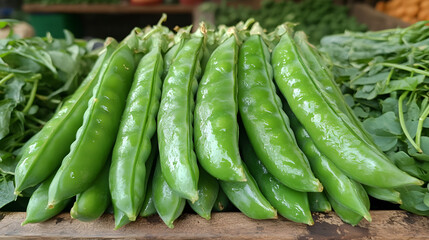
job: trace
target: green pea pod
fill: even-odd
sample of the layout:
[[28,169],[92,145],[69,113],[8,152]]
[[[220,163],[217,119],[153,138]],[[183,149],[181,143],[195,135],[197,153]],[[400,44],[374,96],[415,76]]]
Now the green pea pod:
[[314,225],[310,209],[307,193],[294,190],[284,185],[272,175],[257,156],[250,143],[246,135],[242,134],[240,137],[240,147],[243,157],[243,159],[248,167],[250,172],[255,179],[261,191],[266,198],[277,210],[279,214],[286,218],[295,222],[304,223],[310,225]]
[[109,170],[110,164],[105,164],[104,168],[97,178],[90,187],[81,193],[77,195],[73,206],[70,211],[71,217],[85,222],[92,221],[97,219],[104,213],[111,202],[111,198],[109,188],[108,177],[109,179]]
[[238,137],[239,133],[238,129],[237,116],[238,109],[237,102],[237,70],[238,44],[235,36],[231,36],[216,48],[211,55],[206,66],[205,72],[199,84],[195,108],[194,129],[195,149],[200,165],[209,173],[213,176],[223,181],[246,181],[238,145]]
[[[161,92],[161,77],[163,65],[162,51],[161,47],[164,35],[148,32],[152,35],[150,40],[156,43],[147,54],[143,56],[138,65],[134,75],[134,79],[129,92],[116,140],[112,154],[112,164],[110,169],[109,182],[113,204],[124,212],[129,217],[131,221],[135,220],[139,213],[144,200],[146,189],[146,183],[145,179],[148,174],[145,163],[151,152],[151,139],[155,132],[156,128],[156,115],[158,111]],[[159,31],[156,27],[153,31]]]
[[333,162],[320,152],[305,129],[300,124],[293,114],[288,111],[291,124],[300,147],[307,156],[310,162],[310,164],[315,175],[320,179],[328,194],[344,206],[364,217],[369,221],[371,221],[371,216],[364,203],[360,198],[358,190],[352,180],[348,177],[339,169],[335,166]]
[[337,215],[345,222],[352,225],[352,226],[356,226],[363,218],[364,217],[360,215],[339,203],[338,201],[329,196],[329,194],[327,194],[327,196],[329,200],[331,205]]
[[270,62],[270,54],[268,48],[263,41],[260,35],[253,35],[244,42],[240,50],[238,66],[239,70],[238,76],[239,82],[239,103],[240,115],[248,136],[257,155],[269,172],[282,183],[287,186],[298,191],[307,192],[318,192],[322,191],[323,187],[319,180],[315,178],[307,161],[306,157],[298,147],[292,131],[289,126],[289,120],[282,108],[282,104],[280,99],[276,93],[276,88],[272,80],[272,68]]
[[[144,194],[145,199],[146,199],[148,195],[152,197],[152,186],[147,184],[151,184],[148,180],[153,176],[152,172],[153,162],[154,162],[156,158],[158,153],[157,148],[157,144],[156,137],[154,137],[153,136],[151,146],[152,144],[152,149],[150,154],[148,158],[145,163],[145,167],[149,172],[151,174],[146,174],[145,179],[145,196]],[[132,220],[128,217],[126,213],[117,207],[117,205],[113,204],[112,203],[115,222],[115,229],[118,229],[134,220]],[[144,202],[142,206],[144,209]],[[156,210],[153,211],[156,213]]]
[[97,82],[100,74],[107,65],[107,60],[114,50],[116,45],[115,40],[109,40],[110,42],[102,53],[98,58],[92,69],[80,86],[75,92],[70,99],[66,100],[60,110],[47,122],[45,126],[24,145],[18,157],[19,161],[15,170],[15,194],[19,194],[22,191],[30,187],[35,186],[43,181],[51,175],[61,164],[62,159],[66,156],[70,149],[70,146],[75,139],[76,133],[82,122],[84,113],[88,106],[88,102],[92,95],[93,89]]
[[[362,220],[363,216],[348,208],[343,205],[327,193],[326,195],[328,198],[334,210],[341,219],[345,222],[350,224],[354,226],[356,225]],[[361,200],[365,205],[368,210],[369,210],[370,206],[370,201],[366,192],[362,185],[356,182],[356,181],[352,181],[355,186],[359,194],[359,196]]]
[[193,37],[187,41],[177,54],[171,65],[163,84],[162,91],[161,101],[158,114],[158,126],[157,130],[160,159],[163,175],[169,186],[181,196],[194,202],[198,199],[198,169],[197,162],[193,146],[193,126],[192,128],[194,104],[194,95],[198,86],[197,80],[201,73],[200,62],[204,45],[204,37]]
[[84,114],[83,123],[77,132],[76,139],[71,146],[69,154],[65,157],[50,186],[49,193],[49,206],[52,207],[59,201],[69,198],[87,189],[95,179],[104,166],[113,146],[119,126],[120,120],[125,104],[126,99],[133,77],[135,66],[134,52],[124,41],[112,54],[108,61],[107,66],[100,74],[100,80],[94,88],[93,96],[88,103],[88,108]]
[[154,204],[152,186],[152,182],[150,178],[149,181],[147,185],[147,190],[140,214],[141,217],[147,217],[156,213],[156,210]]
[[67,206],[71,199],[65,199],[59,202],[52,208],[47,208],[48,200],[48,194],[49,186],[54,176],[53,175],[41,183],[31,196],[28,203],[26,211],[26,217],[22,224],[23,225],[30,223],[36,223],[45,221],[53,217],[58,214]]
[[230,201],[243,213],[247,216],[254,219],[277,219],[277,211],[264,196],[261,192],[255,180],[249,172],[243,163],[247,181],[243,182],[219,181],[221,187],[224,192],[227,196]]
[[335,106],[329,103],[308,73],[308,67],[303,62],[291,37],[289,28],[282,37],[280,41],[273,50],[272,59],[275,80],[280,90],[285,97],[291,109],[303,126],[306,129],[319,150],[326,156],[333,161],[336,166],[340,169],[348,176],[366,185],[378,187],[390,188],[407,185],[422,185],[422,181],[411,176],[402,171],[394,165],[383,155],[376,152],[371,148],[358,136],[351,130],[341,117],[338,116]]
[[219,190],[219,185],[217,180],[209,174],[203,169],[200,169],[199,172],[200,173],[198,185],[198,196],[199,194],[198,200],[193,203],[188,200],[188,203],[193,210],[202,217],[210,221],[211,216],[211,212],[216,201]]
[[146,162],[146,168],[149,172],[149,174],[146,174],[145,179],[146,192],[144,200],[142,204],[140,212],[140,216],[145,217],[156,213],[156,210],[153,203],[152,183],[153,175],[153,166],[155,161],[156,161],[158,154],[158,148],[157,139],[155,135],[152,139],[152,150],[151,154]]
[[294,36],[299,52],[302,56],[303,61],[309,66],[309,74],[316,80],[315,83],[319,85],[322,93],[325,92],[325,96],[328,100],[332,101],[331,104],[335,104],[341,112],[338,112],[339,115],[349,121],[349,127],[367,143],[369,147],[373,148],[374,150],[379,151],[378,147],[376,146],[368,132],[364,128],[359,120],[353,112],[353,110],[348,106],[340,89],[336,84],[332,74],[328,69],[328,67],[323,62],[319,53],[316,48],[310,45],[307,40],[307,37],[303,31],[297,31]]
[[233,207],[233,206],[224,192],[220,187],[219,190],[219,191],[213,207],[213,211],[219,212],[223,212],[231,210]]
[[324,212],[326,213],[332,211],[332,209],[331,205],[324,192],[326,191],[322,192],[309,192],[308,194],[308,198],[310,206],[310,210],[313,212]]
[[113,206],[113,211],[114,215],[115,227],[114,229],[116,230],[122,227],[131,222],[131,221],[128,216],[124,212],[119,209],[114,205]]
[[364,186],[364,187],[366,191],[370,196],[380,200],[387,201],[396,204],[402,204],[402,201],[400,197],[400,192],[397,191],[393,189],[383,188],[377,188],[368,186]]
[[153,193],[153,197],[154,205],[158,214],[166,225],[170,228],[174,228],[173,222],[180,216],[184,209],[186,202],[186,200],[178,195],[168,184],[164,177],[161,169],[161,165],[159,161],[157,161],[155,168],[153,177],[152,181]]

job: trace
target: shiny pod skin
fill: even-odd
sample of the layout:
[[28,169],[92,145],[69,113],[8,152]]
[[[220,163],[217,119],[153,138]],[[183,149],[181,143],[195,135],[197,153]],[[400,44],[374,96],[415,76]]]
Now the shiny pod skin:
[[240,115],[247,134],[256,153],[259,158],[274,177],[275,177],[283,184],[298,191],[307,192],[318,192],[322,191],[323,187],[319,180],[314,176],[308,163],[306,157],[299,148],[289,124],[289,120],[282,108],[282,103],[276,92],[276,88],[273,81],[273,74],[272,67],[270,63],[270,54],[268,48],[263,41],[261,36],[257,35],[252,35],[241,45],[238,64],[238,83],[239,89],[238,94]]
[[[332,206],[332,207],[336,213],[343,221],[352,225],[353,226],[357,225],[362,219],[364,217],[359,214],[346,207],[333,198],[327,193],[326,195]],[[368,210],[369,210],[370,206],[370,201],[366,192],[362,185],[354,181],[353,183],[356,185],[356,189],[358,190],[359,194],[359,196],[364,203]]]
[[199,84],[197,94],[194,118],[194,133],[195,149],[198,161],[203,168],[214,177],[223,181],[246,181],[239,150],[238,143],[238,138],[239,132],[237,120],[238,107],[237,100],[237,62],[239,47],[235,36],[230,36],[213,51],[207,63],[204,74]]
[[72,208],[71,207],[70,213],[71,217],[78,220],[87,222],[92,221],[97,219],[104,213],[111,202],[108,179],[109,175],[109,168],[110,164],[107,164],[97,178],[90,187],[81,193],[78,194]]
[[102,170],[107,160],[115,141],[122,113],[125,106],[126,98],[132,81],[135,68],[134,51],[123,41],[109,58],[106,68],[100,74],[100,80],[94,88],[93,95],[89,101],[87,110],[85,112],[82,125],[77,132],[76,139],[71,146],[69,154],[64,158],[60,167],[56,173],[49,189],[49,207],[53,207],[58,202],[76,195],[88,188]]
[[246,182],[219,181],[221,188],[231,202],[244,214],[250,218],[255,219],[277,219],[277,211],[264,196],[261,192],[254,178],[250,174],[245,165],[243,164],[247,180]]
[[23,225],[30,223],[37,223],[45,221],[55,216],[61,212],[68,204],[72,199],[66,199],[59,202],[52,208],[47,208],[48,200],[48,194],[49,186],[53,178],[53,175],[40,184],[40,186],[34,191],[29,200],[26,211],[26,217],[22,224]]
[[369,196],[370,196],[377,199],[390,202],[396,204],[402,204],[402,201],[400,196],[400,192],[397,191],[393,189],[383,188],[379,188],[367,186],[364,185],[363,188],[364,187]]
[[321,56],[317,49],[307,42],[307,37],[304,32],[300,31],[295,33],[294,38],[303,61],[309,66],[309,74],[317,81],[315,81],[320,87],[321,93],[323,93],[327,100],[334,104],[338,109],[337,113],[342,118],[346,119],[348,125],[354,133],[358,135],[362,140],[366,142],[369,147],[374,149],[377,152],[381,153],[369,134],[363,127],[361,123],[345,100],[340,88],[336,84],[332,72],[329,71],[329,68],[321,58]]
[[300,124],[293,114],[289,113],[291,125],[295,133],[296,138],[300,147],[307,156],[314,174],[318,177],[324,186],[327,193],[337,201],[346,207],[365,217],[369,221],[371,221],[371,217],[369,212],[364,203],[359,196],[359,192],[352,180],[336,167],[333,162],[320,152],[305,129]]
[[313,212],[324,212],[326,213],[332,211],[332,209],[331,205],[324,192],[309,192],[308,195],[308,199],[310,206],[310,210]]
[[335,105],[329,103],[321,92],[319,87],[311,77],[308,68],[304,63],[298,53],[294,40],[292,39],[290,29],[282,36],[280,41],[273,50],[272,61],[274,72],[274,77],[278,87],[287,101],[291,109],[303,126],[308,132],[318,149],[333,162],[340,169],[348,176],[366,185],[378,187],[390,188],[408,185],[421,185],[422,181],[412,177],[399,169],[384,156],[377,152],[358,136],[353,132],[339,115]]
[[181,215],[184,209],[186,202],[187,201],[174,191],[168,184],[163,175],[159,161],[157,161],[155,168],[153,177],[152,182],[152,190],[154,205],[157,212],[160,217],[166,225],[170,228],[174,228],[173,222]]
[[308,198],[306,192],[299,192],[284,185],[272,175],[258,158],[245,134],[240,134],[240,147],[243,158],[250,172],[256,181],[261,191],[266,198],[277,210],[279,214],[286,218],[295,222],[304,223],[310,225],[314,224],[311,213]]
[[107,60],[115,48],[116,42],[112,41],[98,58],[92,69],[80,86],[70,98],[66,100],[61,108],[44,126],[44,127],[25,144],[18,156],[19,161],[15,170],[15,194],[19,194],[23,190],[36,185],[40,183],[52,175],[61,164],[61,162],[70,150],[70,146],[75,139],[76,133],[79,128],[82,124],[84,113],[88,106],[88,102],[91,97],[93,92],[93,88],[97,83],[100,72],[106,67]]
[[186,41],[172,62],[163,83],[161,101],[158,114],[157,123],[157,130],[160,160],[162,172],[165,179],[170,187],[181,196],[194,202],[198,199],[198,167],[193,144],[193,129],[194,95],[198,86],[197,80],[201,73],[200,61],[203,53],[204,43],[204,37],[192,37]]
[[205,219],[210,220],[213,207],[216,201],[219,190],[219,185],[217,180],[203,169],[200,169],[199,172],[200,173],[198,185],[198,193],[199,197],[198,200],[193,203],[187,199],[187,201],[190,207],[198,214]]
[[[142,57],[136,69],[133,82],[130,89],[113,150],[112,155],[112,162],[110,170],[109,181],[113,204],[124,212],[133,222],[138,216],[145,197],[146,189],[146,183],[145,179],[148,174],[145,163],[151,153],[152,149],[151,138],[154,136],[156,128],[156,118],[158,110],[161,93],[161,78],[163,67],[162,49],[160,45],[154,45],[149,52]],[[155,35],[147,41],[161,42],[164,36],[160,35]]]

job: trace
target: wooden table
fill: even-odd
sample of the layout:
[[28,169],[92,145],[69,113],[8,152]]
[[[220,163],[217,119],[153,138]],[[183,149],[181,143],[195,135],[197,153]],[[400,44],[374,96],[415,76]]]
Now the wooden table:
[[175,221],[175,229],[168,229],[158,216],[152,216],[148,218],[140,218],[118,230],[113,230],[114,224],[113,215],[107,214],[92,222],[82,222],[70,218],[69,214],[64,213],[44,223],[21,225],[26,213],[20,212],[16,213],[4,212],[0,214],[0,238],[31,238],[56,239],[85,238],[110,239],[114,238],[151,239],[390,239],[429,239],[429,218],[415,215],[404,211],[371,211],[373,221],[370,223],[363,221],[356,227],[343,223],[334,213],[314,213],[315,224],[311,226],[292,222],[281,217],[275,220],[253,220],[240,213],[235,212],[225,213],[213,213],[212,219],[208,221],[194,214],[185,214]]

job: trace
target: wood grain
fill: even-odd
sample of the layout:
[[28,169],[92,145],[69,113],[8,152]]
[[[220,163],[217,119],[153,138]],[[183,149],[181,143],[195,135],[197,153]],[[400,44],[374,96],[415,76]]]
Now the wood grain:
[[281,217],[275,220],[253,220],[240,213],[233,212],[227,213],[213,213],[212,219],[208,221],[194,214],[184,214],[176,221],[174,230],[167,228],[158,216],[154,216],[147,218],[140,218],[135,222],[133,222],[118,230],[113,230],[114,224],[113,216],[109,214],[104,215],[98,220],[91,222],[82,222],[70,218],[69,214],[63,213],[44,223],[21,225],[25,217],[25,213],[20,212],[16,213],[6,212],[0,213],[0,238],[14,238],[27,239],[31,238],[58,239],[84,238],[103,239],[122,238],[143,239],[429,239],[429,218],[415,215],[404,211],[371,211],[373,221],[370,223],[363,221],[356,227],[344,223],[333,213],[314,213],[315,224],[311,226],[292,222]]

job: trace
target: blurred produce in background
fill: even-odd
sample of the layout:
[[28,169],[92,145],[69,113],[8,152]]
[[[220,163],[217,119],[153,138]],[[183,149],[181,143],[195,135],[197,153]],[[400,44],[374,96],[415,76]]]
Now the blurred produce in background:
[[332,0],[319,0],[315,1],[309,0],[298,1],[284,0],[279,1],[271,0],[263,0],[259,9],[255,9],[247,5],[241,5],[231,6],[227,3],[235,1],[222,0],[220,4],[208,3],[203,4],[200,8],[202,12],[214,14],[215,24],[233,25],[239,21],[243,21],[249,18],[253,18],[266,28],[267,31],[272,31],[278,25],[286,21],[299,23],[296,29],[305,31],[309,36],[312,43],[317,44],[323,36],[338,33],[343,33],[346,29],[352,31],[362,31],[367,30],[366,26],[360,23],[353,17],[349,16],[349,10],[347,6],[334,4]]
[[378,1],[376,5],[376,9],[388,15],[399,18],[405,22],[410,23],[410,24],[415,23],[419,21],[429,20],[429,0],[390,0],[388,1]]

